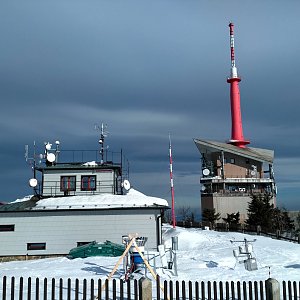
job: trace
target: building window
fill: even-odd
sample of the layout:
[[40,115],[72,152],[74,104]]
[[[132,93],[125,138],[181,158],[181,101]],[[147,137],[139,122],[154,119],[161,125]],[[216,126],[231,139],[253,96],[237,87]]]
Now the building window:
[[27,243],[27,250],[46,250],[46,243]]
[[82,176],[81,179],[81,190],[84,191],[92,191],[96,190],[96,176],[94,175],[90,176]]
[[233,158],[226,158],[225,161],[225,163],[235,164],[235,159]]
[[75,191],[76,189],[76,176],[61,176],[61,185],[60,187],[61,191]]
[[90,242],[77,242],[77,247],[83,246],[84,245],[92,243]]
[[6,225],[0,225],[0,232],[4,232],[13,231],[15,230],[15,225],[13,224],[10,224]]

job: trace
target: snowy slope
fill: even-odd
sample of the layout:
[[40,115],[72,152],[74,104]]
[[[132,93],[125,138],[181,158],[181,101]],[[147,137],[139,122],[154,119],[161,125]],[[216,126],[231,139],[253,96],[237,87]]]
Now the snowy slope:
[[[270,238],[237,233],[223,233],[198,229],[188,229],[178,228],[174,229],[167,225],[165,228],[164,238],[166,247],[171,247],[171,237],[177,234],[179,249],[177,253],[178,273],[178,277],[173,276],[172,273],[158,268],[157,271],[164,279],[184,280],[225,281],[235,281],[266,280],[270,276],[279,280],[300,280],[300,245],[293,243],[284,241],[274,240]],[[106,278],[113,268],[118,260],[118,257],[113,258],[105,257],[95,257],[91,258],[70,260],[63,257],[30,261],[8,262],[0,264],[0,277],[5,276],[43,277],[82,278]],[[258,264],[258,270],[254,271],[246,271],[243,264],[236,264],[236,261],[232,254],[234,249],[237,249],[239,243],[231,243],[230,240],[241,241],[245,239],[251,240],[256,239],[253,245]],[[119,278],[123,272],[120,267],[114,278]]]

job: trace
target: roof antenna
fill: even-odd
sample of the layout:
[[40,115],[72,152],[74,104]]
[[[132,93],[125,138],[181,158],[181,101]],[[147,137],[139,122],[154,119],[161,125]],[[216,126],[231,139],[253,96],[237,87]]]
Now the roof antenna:
[[104,143],[105,139],[108,135],[107,126],[106,124],[101,123],[101,127],[98,126],[100,125],[95,124],[95,130],[97,130],[101,132],[100,134],[100,138],[98,142],[99,142],[100,146],[100,151],[99,151],[101,158],[100,164],[103,165],[104,163]]

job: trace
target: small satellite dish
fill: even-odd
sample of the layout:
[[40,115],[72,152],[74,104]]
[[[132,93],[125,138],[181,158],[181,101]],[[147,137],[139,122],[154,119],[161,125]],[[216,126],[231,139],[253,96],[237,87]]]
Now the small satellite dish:
[[203,185],[202,184],[201,190],[204,191],[206,190],[206,187]]
[[123,185],[124,188],[127,192],[131,187],[129,180],[124,180],[122,185]]
[[256,174],[257,173],[253,170],[251,170],[251,176],[255,176]]
[[210,173],[209,169],[206,168],[202,170],[202,174],[205,176],[208,176]]
[[54,162],[56,158],[54,153],[48,153],[47,156],[47,161],[52,163],[53,162]]
[[32,177],[29,181],[29,186],[32,187],[36,187],[38,183],[37,179],[33,178]]
[[51,146],[53,145],[48,142],[45,146],[45,147],[47,150],[51,150]]

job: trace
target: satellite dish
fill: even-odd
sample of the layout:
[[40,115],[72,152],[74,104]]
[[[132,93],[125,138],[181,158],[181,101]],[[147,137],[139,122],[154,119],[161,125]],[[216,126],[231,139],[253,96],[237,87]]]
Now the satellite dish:
[[203,185],[202,184],[201,190],[204,191],[206,190],[206,187]]
[[202,174],[205,176],[208,176],[210,173],[209,169],[206,168],[202,170]]
[[36,187],[38,183],[37,179],[33,178],[32,177],[29,181],[29,186],[32,187]]
[[256,174],[255,170],[251,170],[251,176],[255,176]]
[[124,180],[122,185],[123,185],[124,188],[127,192],[131,187],[129,180]]
[[51,150],[51,148],[52,144],[48,143],[45,145],[45,147],[47,150]]
[[56,158],[54,153],[48,153],[47,156],[47,161],[51,162],[51,163],[55,161]]

